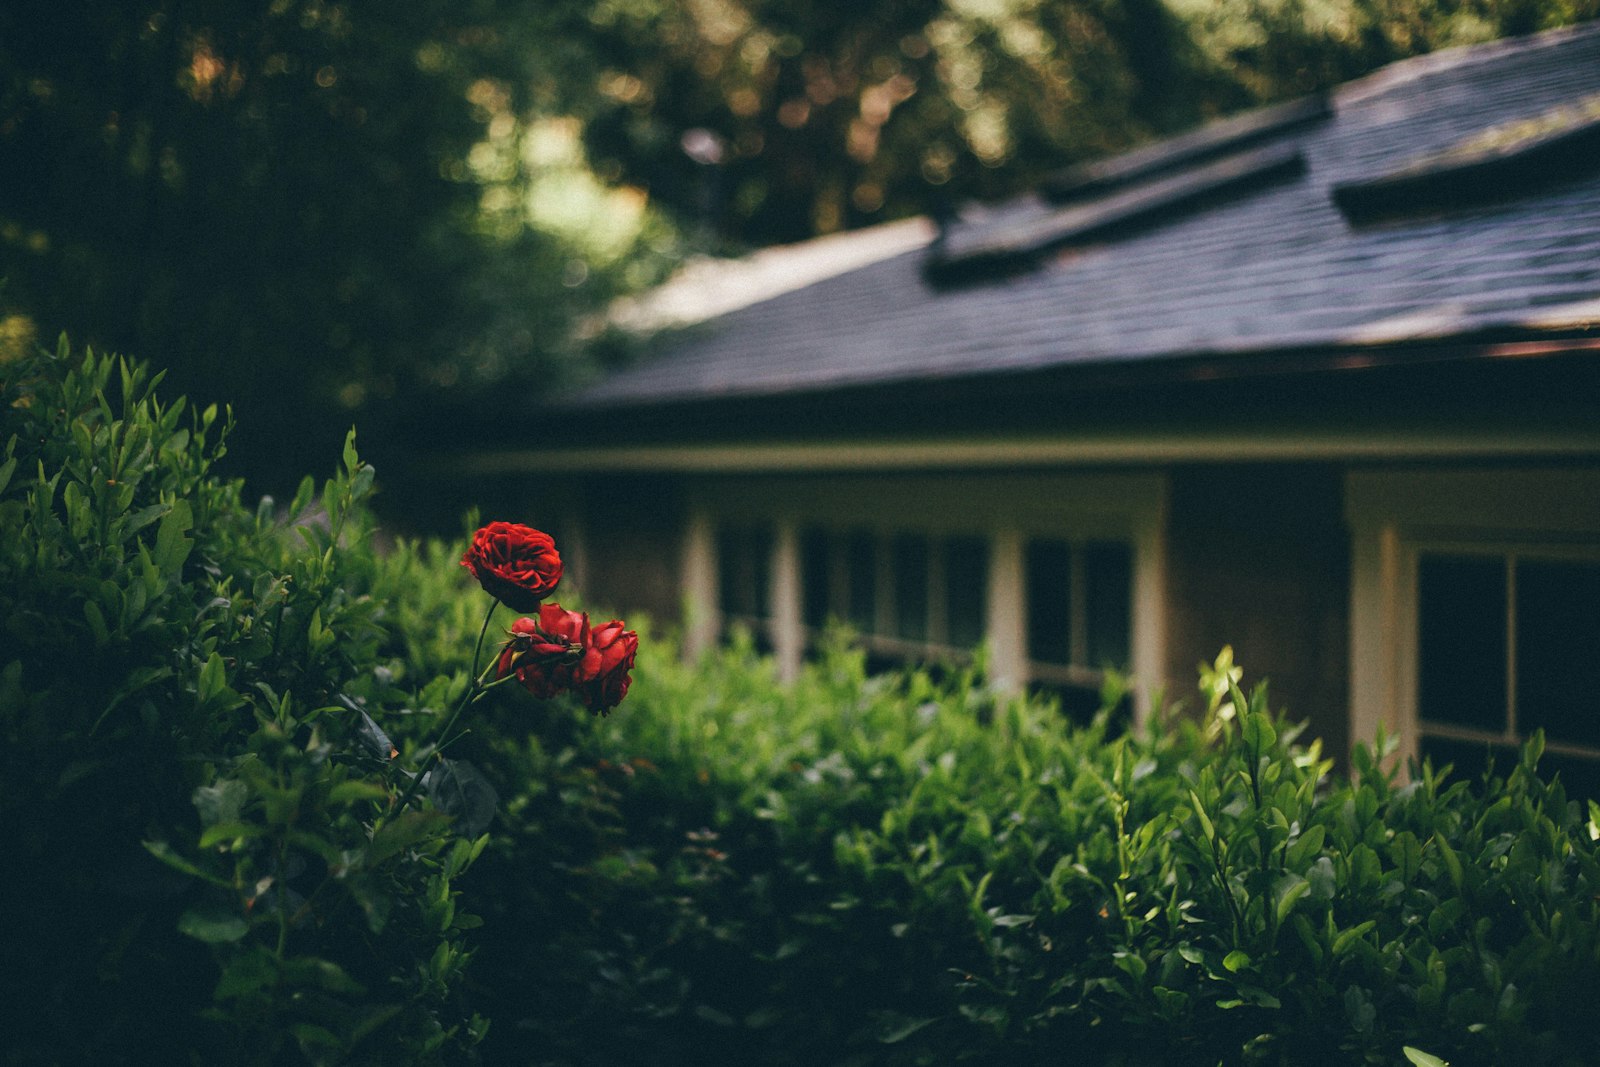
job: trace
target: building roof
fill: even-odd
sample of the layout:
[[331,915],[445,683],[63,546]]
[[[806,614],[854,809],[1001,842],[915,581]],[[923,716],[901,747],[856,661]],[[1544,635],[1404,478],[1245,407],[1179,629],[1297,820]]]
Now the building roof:
[[[1553,338],[1590,348],[1600,336],[1600,147],[1593,105],[1600,95],[1600,22],[1405,60],[1317,99],[1252,113],[1061,176],[1033,195],[965,210],[942,232],[899,223],[849,239],[875,254],[807,275],[807,283],[678,331],[649,358],[563,400],[563,406],[623,410],[742,399],[814,396],[853,389],[1129,368],[1152,370],[1221,361],[1246,373],[1288,353],[1336,353],[1343,359],[1378,359],[1447,342]],[[781,279],[785,255],[816,262],[818,243],[764,253],[762,270]]]

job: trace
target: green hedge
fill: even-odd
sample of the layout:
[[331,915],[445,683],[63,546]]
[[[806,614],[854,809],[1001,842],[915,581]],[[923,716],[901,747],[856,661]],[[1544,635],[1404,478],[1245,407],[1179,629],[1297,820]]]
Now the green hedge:
[[854,1063],[1334,1064],[1450,1061],[1455,1064],[1592,1064],[1600,981],[1600,869],[1594,837],[1600,812],[1536,775],[1537,742],[1503,778],[1453,782],[1427,767],[1408,785],[1358,751],[1354,782],[1330,778],[1328,761],[1267,712],[1264,687],[1246,696],[1226,655],[1201,679],[1205,716],[1166,719],[1149,737],[1107,738],[1105,720],[1072,730],[1050,707],[989,694],[968,674],[937,684],[924,674],[867,678],[860,655],[838,646],[787,687],[746,647],[684,668],[660,641],[649,641],[629,708],[560,752],[509,737],[495,760],[511,803],[485,879],[467,894],[536,886],[537,909],[523,912],[523,892],[478,904],[499,934],[473,967],[499,1027],[488,1045],[506,1062],[612,1063],[649,1048],[651,1062]]
[[1105,719],[1074,729],[1050,706],[991,693],[977,671],[871,677],[841,638],[789,685],[745,643],[684,665],[669,635],[644,633],[632,693],[608,720],[504,686],[471,709],[450,766],[406,811],[395,806],[467,685],[483,599],[457,564],[461,546],[401,543],[378,553],[363,501],[374,475],[349,447],[337,475],[286,504],[251,507],[211,473],[226,416],[158,404],[143,367],[62,351],[1,369],[0,554],[0,811],[12,838],[0,904],[17,929],[3,983],[8,1063],[361,1062],[896,1064],[1080,1062],[1099,1064],[1592,1064],[1600,981],[1600,812],[1535,774],[1537,741],[1501,777],[1459,782],[1429,767],[1402,778],[1362,751],[1347,782],[1250,692],[1226,655],[1205,671],[1195,715],[1166,717],[1148,736],[1110,736]]

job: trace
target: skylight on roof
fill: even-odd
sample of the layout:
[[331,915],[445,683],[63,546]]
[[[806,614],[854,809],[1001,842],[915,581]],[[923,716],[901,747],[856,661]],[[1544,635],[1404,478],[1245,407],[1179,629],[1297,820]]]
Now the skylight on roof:
[[1492,126],[1438,151],[1410,159],[1397,168],[1373,178],[1338,184],[1331,189],[1334,201],[1348,220],[1358,224],[1513,199],[1566,179],[1600,169],[1600,96],[1598,92],[1530,117]]

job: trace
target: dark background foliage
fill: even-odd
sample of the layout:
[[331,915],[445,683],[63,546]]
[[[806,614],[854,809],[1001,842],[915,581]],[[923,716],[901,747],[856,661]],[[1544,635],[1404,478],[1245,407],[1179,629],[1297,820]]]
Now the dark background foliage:
[[484,186],[467,159],[500,114],[518,112],[530,91],[534,5],[352,2],[59,4],[18,0],[0,13],[0,273],[9,278],[6,302],[27,311],[47,337],[62,327],[103,348],[148,354],[168,365],[175,390],[250,410],[235,443],[235,466],[281,491],[334,448],[355,415],[370,415],[375,438],[421,401],[506,376],[537,378],[561,359],[571,318],[586,307],[585,294],[559,284],[568,252],[555,237],[479,209]]

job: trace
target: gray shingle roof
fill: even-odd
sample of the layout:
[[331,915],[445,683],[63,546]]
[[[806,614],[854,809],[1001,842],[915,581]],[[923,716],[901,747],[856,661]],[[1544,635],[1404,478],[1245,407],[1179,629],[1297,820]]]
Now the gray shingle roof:
[[[860,385],[1203,356],[1249,359],[1253,353],[1290,348],[1372,345],[1462,335],[1494,328],[1522,330],[1600,321],[1600,158],[1585,173],[1484,206],[1363,226],[1347,222],[1329,195],[1335,185],[1376,177],[1419,155],[1437,152],[1494,125],[1520,120],[1600,91],[1600,22],[1403,61],[1334,92],[1332,117],[1282,135],[1304,157],[1305,173],[1137,229],[1051,250],[1019,272],[940,287],[929,282],[927,248],[904,253],[732,312],[680,337],[654,357],[573,396],[575,405],[606,407],[817,392]],[[1040,222],[1065,209],[1038,196],[965,213],[950,236],[951,244],[982,245],[981,234]]]

